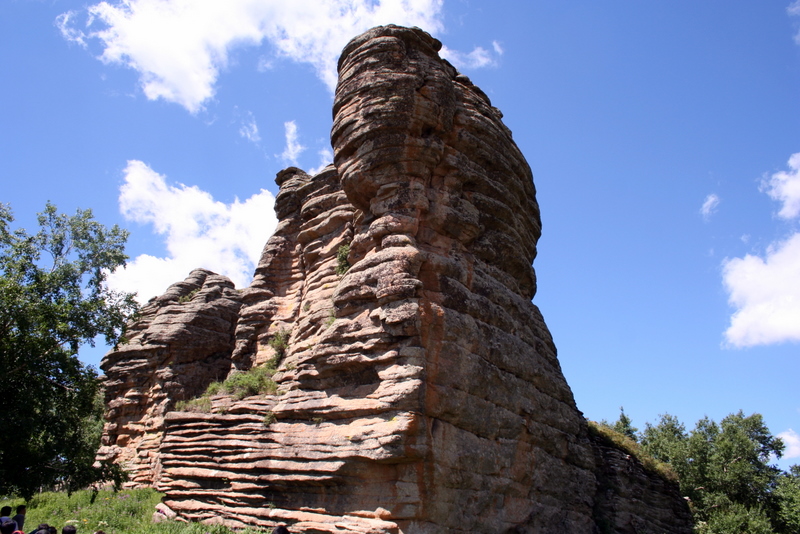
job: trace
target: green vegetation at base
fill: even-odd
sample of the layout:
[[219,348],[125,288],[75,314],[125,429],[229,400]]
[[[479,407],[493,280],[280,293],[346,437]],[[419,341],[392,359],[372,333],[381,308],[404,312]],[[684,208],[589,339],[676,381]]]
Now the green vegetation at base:
[[[179,522],[166,520],[159,523],[153,523],[152,519],[156,504],[160,502],[163,495],[151,489],[141,489],[118,492],[82,490],[69,495],[64,492],[48,492],[35,495],[29,502],[25,523],[25,531],[28,532],[41,523],[55,526],[60,533],[62,527],[69,523],[76,525],[79,534],[84,534],[100,530],[108,534],[230,534],[234,531],[221,526]],[[3,499],[1,504],[14,507],[25,502],[21,497],[16,499]],[[251,534],[268,532],[263,530],[236,530],[237,534]]]
[[590,429],[614,440],[616,444],[641,460],[650,457],[650,461],[667,464],[677,476],[681,493],[688,501],[695,520],[695,532],[699,534],[800,534],[800,466],[794,465],[786,473],[770,462],[782,455],[784,448],[783,440],[772,435],[760,414],[744,415],[742,411],[727,416],[719,424],[707,417],[700,420],[692,431],[687,432],[685,426],[675,416],[664,414],[656,425],[647,424],[641,433],[633,426],[623,410],[619,420],[612,425],[606,422],[590,423]]

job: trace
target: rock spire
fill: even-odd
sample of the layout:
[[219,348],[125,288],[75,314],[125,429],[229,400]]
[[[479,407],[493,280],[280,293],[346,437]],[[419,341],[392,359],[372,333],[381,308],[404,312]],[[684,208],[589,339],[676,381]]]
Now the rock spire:
[[[531,170],[487,96],[437,54],[442,44],[420,29],[377,27],[350,41],[341,55],[333,115],[334,164],[313,177],[294,167],[278,173],[277,230],[265,247],[251,286],[237,292],[225,278],[200,269],[150,303],[133,329],[130,343],[106,355],[108,419],[99,458],[122,462],[132,473],[131,485],[152,485],[166,494],[162,509],[185,519],[269,527],[286,522],[292,531],[312,533],[498,533],[691,532],[691,517],[675,485],[646,470],[636,460],[592,435],[562,374],[551,335],[533,302],[537,280],[532,266],[541,227]],[[276,364],[276,394],[211,396],[205,410],[177,411],[175,403],[199,395],[209,383],[271,363]]]

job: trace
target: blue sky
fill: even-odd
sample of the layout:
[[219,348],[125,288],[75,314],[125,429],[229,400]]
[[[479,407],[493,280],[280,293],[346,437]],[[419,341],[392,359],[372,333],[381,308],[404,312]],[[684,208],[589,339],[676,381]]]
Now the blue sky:
[[[417,0],[227,0],[5,0],[0,3],[0,103],[0,201],[11,203],[20,226],[30,227],[48,199],[65,212],[90,207],[101,222],[129,228],[130,267],[112,280],[116,287],[139,291],[145,301],[199,266],[226,273],[242,286],[275,224],[272,208],[275,172],[291,164],[312,171],[331,160],[329,139],[335,59],[347,39],[378,23],[418,24],[444,42],[446,55],[492,98],[533,169],[544,228],[535,264],[540,287],[536,299],[555,338],[563,368],[581,410],[591,419],[616,419],[621,405],[639,427],[669,411],[690,426],[705,414],[717,420],[734,411],[762,412],[769,427],[790,445],[782,466],[800,462],[800,357],[800,154],[800,92],[800,0],[543,1]],[[81,352],[83,360],[96,366],[105,348]]]

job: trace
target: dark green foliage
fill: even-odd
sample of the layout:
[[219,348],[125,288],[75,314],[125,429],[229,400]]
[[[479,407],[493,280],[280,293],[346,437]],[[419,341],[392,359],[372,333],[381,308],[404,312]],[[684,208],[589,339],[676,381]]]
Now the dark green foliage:
[[790,473],[784,473],[770,462],[773,457],[780,457],[784,447],[782,441],[771,434],[760,414],[746,416],[740,411],[728,416],[719,424],[706,417],[700,420],[691,432],[686,431],[684,425],[671,415],[663,415],[657,426],[647,424],[639,439],[644,450],[659,460],[669,463],[679,475],[681,494],[688,497],[697,525],[697,532],[720,534],[757,533],[800,533],[800,470],[795,465]]
[[18,494],[28,498],[40,488],[58,486],[76,490],[92,481],[114,474],[108,468],[95,468],[91,466],[98,443],[99,410],[96,401],[99,385],[95,369],[83,366],[76,356],[82,343],[93,344],[96,336],[102,335],[108,344],[116,344],[122,337],[125,325],[138,309],[132,295],[113,292],[105,285],[106,275],[125,263],[124,244],[128,234],[115,226],[109,229],[94,221],[91,212],[80,210],[73,216],[60,215],[49,202],[38,218],[40,229],[34,234],[10,228],[13,218],[9,206],[0,205],[0,364],[3,374],[0,384],[0,424],[4,430],[0,437],[0,494]]
[[344,275],[349,269],[350,265],[348,261],[348,257],[350,250],[350,245],[346,244],[339,247],[337,251],[337,265],[335,271],[340,276]]
[[784,473],[779,477],[774,491],[778,501],[778,508],[776,520],[777,524],[781,527],[781,532],[787,532],[800,533],[800,465],[793,465],[788,473]]
[[623,407],[620,407],[620,415],[618,420],[613,424],[608,423],[606,420],[602,420],[600,424],[604,425],[625,436],[636,443],[639,440],[637,435],[638,429],[632,426],[632,421],[625,413]]

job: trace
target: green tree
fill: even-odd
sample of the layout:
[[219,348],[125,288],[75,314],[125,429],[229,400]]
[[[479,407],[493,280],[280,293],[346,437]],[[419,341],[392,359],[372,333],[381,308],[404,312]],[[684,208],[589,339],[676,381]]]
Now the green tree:
[[778,498],[778,505],[777,522],[782,532],[800,533],[800,465],[793,465],[790,469],[790,473],[785,473],[780,476],[776,484],[775,493]]
[[632,421],[624,411],[624,407],[620,406],[620,415],[617,421],[612,424],[603,418],[599,423],[629,438],[635,442],[638,442],[638,429],[632,425]]
[[659,460],[669,463],[679,475],[681,493],[689,498],[698,527],[698,532],[721,534],[772,532],[799,532],[781,527],[795,520],[791,508],[786,508],[786,520],[781,523],[780,514],[783,506],[790,501],[775,489],[782,484],[787,495],[798,495],[791,492],[797,479],[769,463],[773,456],[780,457],[784,447],[782,441],[771,434],[760,414],[746,416],[740,411],[727,417],[718,424],[706,417],[700,420],[691,432],[687,433],[683,425],[673,415],[662,415],[658,425],[647,424],[642,434],[641,443],[644,449]]
[[2,376],[0,380],[0,487],[0,494],[19,494],[27,499],[40,488],[55,486],[72,489],[109,474],[108,469],[91,467],[98,444],[97,439],[99,382],[95,370],[82,364],[77,357],[78,348],[85,343],[93,345],[95,337],[103,335],[108,344],[116,344],[122,337],[126,323],[138,310],[132,295],[113,292],[105,284],[108,273],[125,264],[124,246],[128,233],[114,225],[110,230],[94,220],[90,210],[79,210],[71,217],[59,213],[49,202],[38,218],[39,231],[30,235],[23,229],[12,230],[13,215],[9,206],[0,204],[0,361]]

